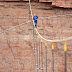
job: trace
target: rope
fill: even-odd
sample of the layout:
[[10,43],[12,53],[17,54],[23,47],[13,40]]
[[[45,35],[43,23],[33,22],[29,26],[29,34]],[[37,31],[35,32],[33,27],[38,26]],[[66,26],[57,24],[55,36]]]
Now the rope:
[[[32,21],[33,33],[33,38],[34,48],[34,52],[35,62],[34,66],[38,66],[38,61],[37,59],[37,63],[36,65],[36,60],[37,48],[37,39],[35,42],[35,38],[37,38],[37,35],[35,34],[33,22]],[[30,13],[31,13],[30,8],[30,4],[29,7],[29,20],[31,16]],[[36,49],[35,47],[36,45]],[[38,72],[38,70],[36,71]],[[35,45],[35,43],[36,43],[36,44]]]
[[40,37],[41,38],[46,41],[51,42],[60,42],[67,41],[72,39],[72,37],[67,38],[59,40],[50,40],[45,38],[41,36],[37,29],[35,28],[36,31]]
[[53,72],[54,72],[54,43],[52,43],[52,60],[53,68]]
[[[50,40],[46,39],[40,35],[40,34],[37,29],[36,27],[35,29],[37,33],[42,39],[47,41],[50,42],[60,42],[70,40],[72,39],[72,37],[67,38],[59,40]],[[34,22],[32,12],[31,7],[30,0],[29,1],[30,8],[32,19],[34,25]],[[71,13],[71,15],[72,15],[72,14]]]
[[2,31],[0,33],[1,34],[8,31],[20,26],[21,26],[30,22],[31,22],[33,21],[30,21],[23,23],[15,26]]
[[[37,29],[35,28],[36,31],[40,38],[45,40],[49,42],[58,42],[70,40],[72,39],[72,37],[67,38],[59,40],[50,40],[46,39],[40,35]],[[46,55],[46,72],[47,72],[47,43],[45,43]],[[54,50],[52,50],[52,57],[53,59],[52,58],[53,62],[53,72],[54,72]],[[66,68],[67,70],[67,66],[66,61],[67,61],[66,56],[66,51],[65,53],[65,72],[67,72]],[[32,19],[33,21],[33,17],[31,7],[30,0],[29,1],[29,2],[31,13]],[[52,44],[52,49],[54,48]],[[33,23],[34,25],[34,20]],[[66,48],[64,49],[66,50]],[[66,46],[65,45],[65,47],[66,47]],[[39,53],[40,55],[40,52]]]
[[52,58],[53,68],[53,72],[54,72],[54,50],[52,50]]
[[67,46],[65,41],[64,45],[64,49],[65,55],[65,72],[67,72]]
[[42,72],[43,72],[43,53],[42,50],[43,52],[42,47],[42,38],[41,40],[41,60],[42,68]]
[[[36,64],[36,60],[37,48],[37,42],[36,38],[37,40],[37,35],[34,33],[36,33],[34,29],[34,25],[32,23],[33,27],[33,39],[34,47],[34,51],[35,55],[34,53],[35,61],[35,66],[39,64]],[[36,40],[36,41],[35,42],[35,40]],[[35,49],[35,47],[36,47],[36,48]]]
[[33,28],[33,39],[34,47],[34,51],[35,55],[34,53],[35,61],[35,66],[36,64],[36,56],[35,53],[36,55],[35,51],[36,47],[35,49],[35,38],[34,33],[35,33]]
[[[35,55],[34,53],[35,61],[35,66],[36,64],[36,51],[37,45],[35,43],[36,43],[35,40],[35,36],[33,40],[34,41],[34,51]],[[35,47],[36,47],[36,48],[35,49]]]
[[39,40],[39,69],[40,67],[40,38]]
[[[15,26],[2,31],[0,33],[1,34],[8,31],[20,26],[28,23],[34,21],[32,20],[27,22],[26,22]],[[45,17],[37,19],[38,20],[48,18],[56,17],[61,16],[72,15],[72,14],[64,14],[66,15],[61,15],[53,16]]]
[[37,19],[37,20],[42,19],[48,18],[52,18],[64,16],[72,15],[72,14],[66,14],[62,15],[58,15],[54,16],[45,17]]
[[[38,67],[38,48],[37,37],[37,32],[36,34],[36,47],[37,59],[37,69]],[[37,71],[38,72],[38,68]]]
[[65,51],[65,72],[67,72],[67,53]]
[[46,53],[46,72],[47,72],[47,43],[45,43],[45,47]]

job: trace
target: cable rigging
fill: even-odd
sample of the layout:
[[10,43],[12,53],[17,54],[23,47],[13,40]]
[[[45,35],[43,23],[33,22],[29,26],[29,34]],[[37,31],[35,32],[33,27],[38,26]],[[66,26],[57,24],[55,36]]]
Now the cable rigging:
[[38,69],[40,69],[40,42],[40,37],[38,36],[39,48],[38,46],[39,52],[39,63],[38,67],[39,67]]
[[54,43],[52,43],[52,59],[53,71],[54,72]]
[[42,38],[41,41],[41,68],[42,72],[43,72],[43,54],[42,43]]
[[[34,48],[33,48],[34,49],[34,56],[35,56],[35,65],[34,66],[37,66],[37,68],[39,67],[39,69],[37,69],[37,72],[38,72],[39,69],[41,69],[42,71],[43,72],[44,69],[43,69],[43,48],[42,48],[43,46],[42,46],[42,40],[45,40],[52,43],[52,64],[53,64],[53,72],[54,72],[54,42],[68,41],[67,40],[71,40],[72,39],[72,37],[70,37],[65,39],[62,39],[62,40],[48,40],[44,38],[39,34],[39,32],[38,32],[37,28],[34,27],[34,23],[31,24],[33,25],[33,42],[34,42]],[[21,24],[3,31],[1,33],[6,32],[6,31],[9,31],[10,29],[13,29],[20,26],[29,23],[29,22],[33,22],[34,20],[33,19],[32,11],[31,11],[31,4],[30,4],[30,0],[29,0],[29,6],[30,6],[30,9],[29,9],[32,17],[32,21],[29,21],[22,24]],[[65,52],[65,72],[67,72],[67,45],[66,45],[66,42],[64,43],[64,52]],[[47,54],[47,42],[45,43],[45,53],[46,53],[46,72],[49,71],[47,70],[48,64],[47,64],[47,56],[49,55]],[[37,40],[39,39],[39,47],[38,46]],[[38,53],[38,48],[39,48],[39,53]],[[38,59],[38,54],[39,54],[39,59]],[[38,39],[37,39],[37,35],[38,35]],[[41,54],[41,58],[40,58],[40,54]],[[46,17],[46,18],[49,18],[49,17]],[[40,42],[40,39],[41,39],[41,42]],[[64,16],[63,14],[62,16]],[[60,15],[57,15],[60,16]],[[35,33],[37,33],[35,34]],[[38,61],[38,60],[40,60]],[[53,16],[52,16],[53,17]],[[54,17],[55,17],[55,16]],[[41,51],[41,52],[40,51]],[[37,54],[37,55],[36,55]],[[37,58],[36,58],[37,57]]]
[[[1,34],[8,31],[13,29],[22,25],[24,25],[33,21],[33,20],[26,22],[15,26],[2,31],[0,33]],[[52,16],[47,17],[36,19],[38,20],[42,19],[55,17],[62,16],[72,15],[72,14],[64,14],[66,15],[62,15]],[[68,40],[70,38],[69,36]],[[72,38],[71,37],[71,39],[72,39]]]
[[[64,41],[65,43],[64,43],[64,51],[65,51],[65,72],[67,72],[67,56],[66,56],[67,46],[66,46],[66,42],[65,41],[67,41],[67,40],[71,40],[72,39],[72,37],[66,38],[66,39],[61,39],[61,40],[49,40],[44,38],[44,37],[41,36],[38,31],[36,27],[35,29],[39,37],[41,38],[39,39],[39,43],[40,43],[40,39],[42,39],[52,43],[52,64],[53,64],[53,72],[54,72],[54,42],[61,42]],[[46,50],[45,54],[46,53],[46,72],[47,72],[47,42],[45,43],[45,50]],[[33,20],[32,10],[31,10],[31,4],[30,4],[30,0],[29,0],[29,4],[30,4],[31,16],[32,16],[32,20]],[[41,43],[41,55],[42,55],[42,43]],[[39,51],[39,56],[40,56],[40,51]],[[34,24],[34,21],[33,21],[33,24]],[[41,56],[41,59],[42,59],[42,56]],[[40,62],[40,60],[39,61]],[[42,41],[41,41],[42,42]],[[40,45],[40,44],[39,45]],[[40,57],[39,57],[40,58]],[[42,62],[42,61],[41,61]],[[40,64],[40,63],[39,63]],[[40,66],[40,65],[39,65]],[[43,65],[42,66],[43,66]],[[43,70],[42,71],[43,71]]]
[[65,59],[65,72],[67,72],[67,46],[65,41],[64,43],[64,47]]
[[38,72],[38,56],[39,52],[38,54],[38,48],[37,37],[37,31],[36,34],[36,48],[37,60],[37,72]]
[[46,72],[47,72],[47,43],[45,43],[45,47],[46,53]]

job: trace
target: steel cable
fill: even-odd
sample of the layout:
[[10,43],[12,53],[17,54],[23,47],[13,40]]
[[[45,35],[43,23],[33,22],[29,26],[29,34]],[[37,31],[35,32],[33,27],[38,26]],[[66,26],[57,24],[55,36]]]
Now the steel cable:
[[53,68],[53,72],[54,72],[54,50],[52,50],[52,60]]
[[47,72],[47,43],[45,43],[45,48],[46,52],[45,50],[46,56],[46,72]]
[[42,71],[43,72],[43,54],[42,43],[42,39],[41,41],[41,63],[42,67],[41,65]]
[[65,51],[65,72],[67,72],[67,53]]

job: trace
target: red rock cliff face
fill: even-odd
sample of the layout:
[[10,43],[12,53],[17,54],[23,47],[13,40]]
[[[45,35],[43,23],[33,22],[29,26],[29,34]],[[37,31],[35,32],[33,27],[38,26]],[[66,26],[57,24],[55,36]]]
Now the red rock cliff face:
[[[72,0],[31,0],[31,1],[44,2],[52,2],[52,5],[60,7],[66,7],[64,8],[68,7],[71,8],[72,6]],[[12,2],[17,1],[30,1],[28,0],[0,0],[1,1],[14,1]]]
[[[9,3],[5,2],[3,3],[1,2],[2,5],[0,7],[0,72],[35,72],[37,67],[38,66],[32,66],[35,64],[35,60],[33,48],[34,48],[34,44],[32,38],[33,40],[33,30],[31,21],[30,23],[23,24],[28,21],[32,19],[28,16],[29,12],[28,3],[26,2],[21,3],[19,2],[7,2]],[[40,34],[47,39],[60,39],[67,38],[71,36],[72,36],[72,16],[70,15],[66,15],[64,14],[71,14],[71,13],[68,9],[60,8],[54,8],[50,7],[50,5],[43,3],[39,3],[33,2],[31,3],[32,7],[33,15],[36,14],[37,14],[39,18],[38,22],[38,26],[37,28]],[[55,69],[54,67],[55,72],[65,72],[65,67],[64,50],[64,43],[62,42],[58,43],[55,43],[54,55]],[[71,41],[67,41],[68,48],[67,55],[67,70],[68,72],[72,72],[72,39]],[[47,47],[47,54],[48,52],[47,59],[48,67],[47,67],[49,72],[53,72],[52,69],[52,53],[51,44],[52,43],[48,42]],[[43,39],[43,69],[44,67],[43,71],[46,72],[46,59],[45,44],[44,46],[45,41]],[[39,53],[39,38],[37,41],[38,51]],[[57,16],[59,15],[65,15],[65,16]],[[39,72],[42,72],[42,70],[39,70]],[[40,54],[40,59],[41,57],[41,52]],[[42,67],[42,66],[40,63],[40,67]],[[49,18],[44,18],[44,17],[48,17]],[[37,60],[36,58],[36,62],[37,64]],[[39,67],[39,63],[38,61],[38,65]],[[8,32],[9,27],[10,29]],[[43,18],[45,19],[40,19]],[[41,63],[41,59],[40,62]],[[18,27],[15,27],[16,26]]]
[[72,7],[72,0],[38,0],[41,2],[52,2],[52,6],[53,5],[61,7]]

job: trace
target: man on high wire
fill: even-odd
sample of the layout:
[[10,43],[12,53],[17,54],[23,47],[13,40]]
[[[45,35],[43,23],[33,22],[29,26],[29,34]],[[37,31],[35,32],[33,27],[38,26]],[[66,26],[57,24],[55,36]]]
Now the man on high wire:
[[37,28],[37,22],[38,16],[34,15],[36,16],[33,16],[33,17],[35,28]]

